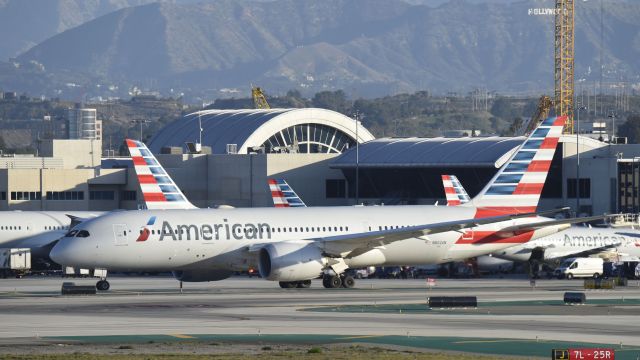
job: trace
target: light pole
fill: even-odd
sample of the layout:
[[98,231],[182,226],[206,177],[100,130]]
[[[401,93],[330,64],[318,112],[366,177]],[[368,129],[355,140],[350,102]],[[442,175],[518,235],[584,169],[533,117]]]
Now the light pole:
[[612,119],[612,137],[610,140],[610,144],[615,138],[615,119],[617,116],[615,112],[613,111],[612,110],[610,114],[608,117]]
[[358,134],[359,122],[360,113],[357,109],[354,115],[355,121],[356,144],[356,172],[355,189],[356,205],[360,204],[359,203],[359,138]]
[[140,125],[140,142],[144,141],[143,140],[143,124],[149,123],[152,121],[148,120],[140,119],[135,119],[137,120],[132,120],[131,123]]
[[588,109],[584,106],[581,106],[576,109],[577,117],[575,132],[576,132],[576,191],[576,217],[580,216],[579,215],[580,207],[580,167],[579,169],[580,163],[580,157],[579,140],[580,118],[580,111]]

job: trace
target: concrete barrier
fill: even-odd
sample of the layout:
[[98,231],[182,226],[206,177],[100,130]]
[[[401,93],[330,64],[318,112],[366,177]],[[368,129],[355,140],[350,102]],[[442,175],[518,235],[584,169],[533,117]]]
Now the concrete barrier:
[[581,292],[565,292],[564,295],[563,300],[565,304],[582,304],[586,303],[586,297],[585,293]]
[[96,287],[93,285],[90,286],[86,285],[77,285],[73,282],[63,282],[61,290],[62,295],[96,295]]
[[477,308],[477,297],[473,296],[460,296],[456,297],[438,296],[430,297],[429,296],[428,303],[429,308],[446,308],[463,307],[470,308],[468,307]]

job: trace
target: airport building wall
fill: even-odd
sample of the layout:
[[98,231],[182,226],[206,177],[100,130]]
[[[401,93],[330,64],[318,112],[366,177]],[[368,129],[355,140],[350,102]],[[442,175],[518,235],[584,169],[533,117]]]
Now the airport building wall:
[[[330,206],[351,205],[355,203],[355,169],[338,169],[333,166],[341,154],[286,154],[192,154],[158,155],[158,159],[191,201],[198,207],[213,207],[219,205],[230,205],[236,207],[271,207],[273,202],[266,182],[270,178],[285,178],[309,206]],[[11,158],[13,166],[0,168],[0,210],[92,210],[135,209],[140,207],[142,197],[138,189],[137,178],[132,169],[89,167],[89,162],[94,160],[88,155],[73,168],[67,168],[67,157],[83,158],[73,144],[69,148],[56,151],[56,155],[65,154],[63,158]],[[640,145],[611,145],[592,140],[580,140],[580,189],[575,188],[577,162],[575,140],[563,138],[541,200],[541,210],[569,206],[575,212],[577,204],[576,195],[580,191],[580,214],[592,214],[640,211]],[[364,203],[393,205],[404,204],[445,204],[440,175],[446,173],[458,174],[471,196],[475,195],[498,169],[468,164],[463,167],[420,167],[360,169],[359,200]]]

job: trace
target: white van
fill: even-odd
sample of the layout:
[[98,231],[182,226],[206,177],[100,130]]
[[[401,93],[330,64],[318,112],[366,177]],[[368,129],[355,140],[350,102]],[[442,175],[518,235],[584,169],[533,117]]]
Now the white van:
[[603,264],[604,262],[602,258],[568,258],[561,263],[559,267],[555,271],[555,275],[559,278],[564,278],[571,279],[575,277],[589,277],[598,278],[603,272]]

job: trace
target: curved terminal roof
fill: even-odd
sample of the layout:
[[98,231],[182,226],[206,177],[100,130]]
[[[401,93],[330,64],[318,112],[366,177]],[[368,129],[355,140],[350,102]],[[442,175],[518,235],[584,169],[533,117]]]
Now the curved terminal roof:
[[[517,148],[524,141],[526,137],[479,137],[449,138],[439,137],[437,138],[385,138],[374,140],[359,146],[359,167],[493,167],[498,168],[504,164]],[[339,156],[331,165],[332,168],[350,168],[356,166],[356,152],[353,148]]]
[[[183,147],[186,142],[196,142],[199,138],[199,118],[202,124],[202,145],[211,147],[213,154],[227,153],[227,144],[237,144],[237,153],[246,154],[251,148],[265,146],[268,152],[275,152],[295,146],[298,152],[340,152],[356,140],[356,126],[354,120],[334,111],[316,108],[305,108],[301,109],[263,109],[221,110],[204,110],[189,114],[169,124],[154,136],[148,146],[153,153],[159,153],[161,148],[171,146]],[[358,128],[358,143],[374,140],[373,135],[360,124]]]

